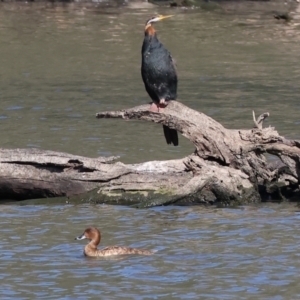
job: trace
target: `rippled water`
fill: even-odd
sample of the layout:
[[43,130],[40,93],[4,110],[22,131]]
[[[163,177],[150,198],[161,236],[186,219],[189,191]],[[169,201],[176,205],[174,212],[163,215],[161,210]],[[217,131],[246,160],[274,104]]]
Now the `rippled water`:
[[[0,261],[1,299],[173,299],[297,299],[300,295],[300,288],[298,282],[300,263],[299,211],[292,205],[269,205],[265,207],[250,207],[238,209],[208,209],[197,207],[168,207],[140,210],[115,206],[98,205],[8,206],[1,206],[0,218],[1,226]],[[106,246],[117,244],[156,250],[153,256],[125,256],[117,258],[104,258],[96,259],[84,257],[82,252],[85,242],[73,240],[89,225],[95,225],[102,229],[102,244]]]
[[[299,15],[295,9],[292,23],[279,22],[273,18],[274,3],[229,4],[225,2],[214,10],[205,6],[201,9],[132,8],[85,8],[81,5],[10,4],[0,3],[0,95],[1,99],[0,122],[1,148],[34,147],[94,157],[101,155],[121,155],[122,162],[136,162],[155,159],[168,159],[182,157],[194,151],[192,145],[181,137],[179,147],[169,147],[165,143],[160,126],[142,122],[114,120],[98,120],[93,116],[99,111],[135,106],[149,101],[140,76],[140,51],[145,20],[155,13],[172,13],[176,16],[156,25],[160,38],[176,58],[179,75],[179,99],[186,104],[211,116],[230,128],[252,128],[252,109],[258,114],[267,111],[271,114],[268,124],[274,125],[282,135],[299,139],[299,76],[300,46]],[[66,205],[50,204],[44,205],[0,206],[1,239],[0,246],[0,299],[297,299],[300,295],[298,282],[299,264],[299,211],[294,205],[274,204],[236,209],[211,209],[195,207],[162,207],[145,210],[103,205]],[[133,256],[116,259],[87,259],[82,253],[85,242],[73,240],[90,224],[103,229],[103,245],[118,244],[157,250],[154,256]]]
[[171,9],[155,7],[151,9],[109,8],[89,8],[73,5],[54,5],[18,4],[14,6],[1,3],[0,18],[0,78],[0,94],[1,100],[0,123],[2,129],[0,133],[1,147],[11,148],[34,147],[94,157],[101,155],[120,155],[123,162],[139,162],[147,160],[179,158],[193,152],[193,146],[185,138],[180,137],[180,147],[171,147],[165,144],[161,126],[145,122],[95,119],[95,112],[130,107],[149,102],[149,98],[144,89],[140,73],[141,49],[145,21],[155,13],[176,14],[173,18],[158,23],[156,27],[160,39],[171,52],[177,62],[179,82],[178,93],[180,101],[211,116],[229,128],[252,128],[252,109],[258,114],[266,111],[270,112],[269,124],[276,126],[280,133],[289,137],[299,138],[299,86],[300,34],[296,10],[293,21],[287,25],[274,19],[272,11],[281,4],[265,3],[261,4],[253,3],[243,5],[223,3],[224,7],[220,7],[213,11],[204,9]]

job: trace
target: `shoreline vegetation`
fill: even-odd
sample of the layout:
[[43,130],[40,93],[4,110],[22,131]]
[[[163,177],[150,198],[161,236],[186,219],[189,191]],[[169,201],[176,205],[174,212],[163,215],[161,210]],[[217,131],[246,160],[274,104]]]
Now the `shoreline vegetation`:
[[298,0],[289,0],[285,1],[275,0],[168,0],[170,1],[162,0],[152,0],[148,1],[140,0],[1,0],[0,4],[39,4],[37,3],[68,4],[83,5],[92,4],[105,7],[128,7],[137,8],[162,6],[163,7],[187,7],[202,8],[210,10],[211,9],[226,7],[227,8],[238,9],[244,6],[246,8],[250,6],[260,8],[264,6],[273,5],[280,7],[287,7],[287,9],[297,5],[300,1]]
[[277,0],[171,0],[167,1],[153,0],[148,1],[138,0],[1,0],[0,5],[4,14],[6,9],[13,11],[32,9],[58,9],[62,8],[71,11],[85,10],[86,11],[95,11],[95,13],[108,13],[108,9],[112,13],[120,13],[120,9],[151,9],[156,10],[160,8],[174,10],[188,10],[199,9],[207,11],[214,11],[224,15],[229,14],[254,12],[266,19],[273,19],[277,22],[287,23],[295,19],[300,20],[300,8],[299,4],[300,0],[289,0],[285,1]]

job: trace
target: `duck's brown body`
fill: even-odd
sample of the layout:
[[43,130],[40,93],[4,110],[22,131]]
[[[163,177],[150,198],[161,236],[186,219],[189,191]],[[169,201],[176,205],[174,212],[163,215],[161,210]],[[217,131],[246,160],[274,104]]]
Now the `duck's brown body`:
[[118,255],[127,255],[131,254],[144,255],[149,255],[153,254],[153,252],[146,250],[127,247],[116,246],[112,246],[101,249],[97,249],[98,244],[99,245],[101,238],[101,234],[99,230],[97,228],[93,227],[88,227],[81,236],[79,236],[75,239],[79,240],[84,239],[89,239],[90,243],[85,246],[84,251],[84,255],[88,256],[89,257],[100,257]]
[[116,255],[127,255],[131,254],[144,255],[149,255],[154,254],[150,251],[141,249],[129,248],[131,247],[112,246],[101,249],[94,248],[92,245],[88,244],[89,245],[86,245],[84,249],[84,253],[86,256],[93,257],[111,256]]

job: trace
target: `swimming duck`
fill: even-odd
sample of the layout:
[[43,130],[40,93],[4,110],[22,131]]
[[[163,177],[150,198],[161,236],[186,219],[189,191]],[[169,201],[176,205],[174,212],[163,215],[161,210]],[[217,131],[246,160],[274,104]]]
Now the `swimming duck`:
[[91,242],[87,244],[84,249],[84,255],[90,257],[100,257],[104,256],[121,255],[130,254],[149,255],[153,254],[153,252],[146,250],[126,247],[114,246],[107,247],[103,249],[97,249],[98,244],[99,245],[101,238],[101,234],[99,230],[94,227],[90,227],[85,230],[83,234],[75,238],[75,240],[80,240],[87,239]]

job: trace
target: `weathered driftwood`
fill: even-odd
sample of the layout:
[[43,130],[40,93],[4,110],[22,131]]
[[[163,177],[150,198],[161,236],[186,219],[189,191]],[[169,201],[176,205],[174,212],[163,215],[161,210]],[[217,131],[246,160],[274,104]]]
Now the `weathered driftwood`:
[[[262,128],[263,120],[270,115],[266,112],[256,119],[253,112],[254,125],[253,129],[244,130],[226,129],[219,123],[202,113],[193,110],[176,101],[172,101],[164,110],[159,113],[150,112],[148,104],[130,109],[119,111],[104,112],[96,114],[98,118],[110,118],[139,119],[163,124],[179,131],[195,145],[195,152],[191,155],[178,161],[185,166],[180,172],[185,179],[184,186],[174,183],[168,188],[174,195],[171,201],[176,202],[184,198],[188,201],[219,202],[223,204],[242,204],[261,201],[262,197],[277,196],[282,198],[285,194],[290,196],[298,193],[298,185],[300,142],[295,140],[288,140],[283,137],[272,127]],[[276,156],[279,160],[269,163],[265,155],[267,153]],[[161,188],[165,185],[163,181],[156,181],[156,189]],[[153,177],[157,174],[159,170],[153,169]]]
[[[63,153],[33,149],[0,150],[0,194],[1,199],[28,199],[59,196],[69,196],[73,200],[88,200],[100,203],[136,204],[141,207],[156,205],[202,203],[217,203],[227,205],[259,202],[263,197],[293,195],[298,192],[298,185],[300,142],[281,137],[273,127],[262,128],[262,124],[268,113],[263,114],[256,120],[254,115],[254,129],[238,130],[226,129],[219,123],[202,113],[191,109],[176,101],[171,101],[167,107],[158,113],[149,111],[149,105],[144,105],[124,110],[97,113],[97,118],[110,118],[139,119],[164,124],[180,132],[195,145],[195,152],[187,157],[178,160],[156,161],[128,165],[115,161],[116,157],[92,159]],[[274,155],[280,159],[270,164],[265,157],[265,152]]]

